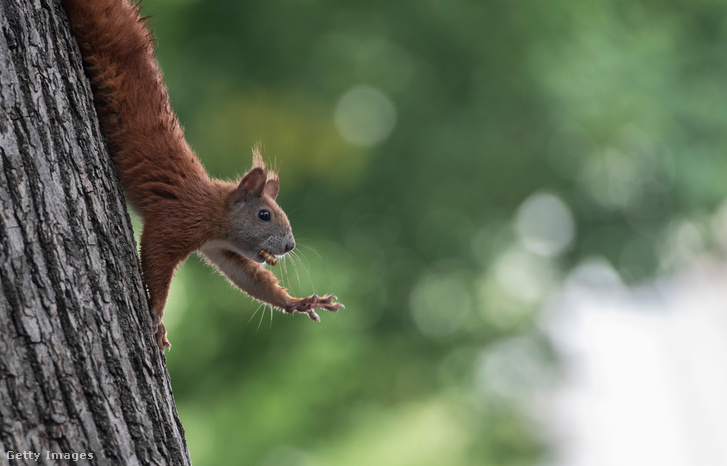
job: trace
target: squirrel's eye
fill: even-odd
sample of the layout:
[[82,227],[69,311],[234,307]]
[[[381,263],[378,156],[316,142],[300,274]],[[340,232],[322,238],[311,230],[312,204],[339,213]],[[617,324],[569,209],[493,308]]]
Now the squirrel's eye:
[[266,222],[271,220],[271,215],[269,211],[267,210],[260,210],[258,214],[258,216],[262,221],[266,221]]

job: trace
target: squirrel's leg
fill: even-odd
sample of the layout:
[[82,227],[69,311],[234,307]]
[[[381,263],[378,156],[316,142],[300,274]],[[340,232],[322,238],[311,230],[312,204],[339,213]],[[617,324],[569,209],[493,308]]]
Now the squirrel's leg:
[[288,313],[300,312],[308,314],[315,322],[321,320],[313,308],[320,308],[334,312],[345,306],[335,302],[336,296],[327,295],[322,297],[315,295],[305,298],[295,298],[288,294],[285,288],[281,287],[277,278],[274,274],[251,259],[239,255],[231,251],[218,248],[202,248],[201,252],[210,263],[214,265],[237,287],[255,299],[269,304]]
[[161,238],[157,231],[145,227],[141,236],[141,262],[142,270],[151,300],[154,332],[157,343],[162,350],[171,346],[167,338],[167,332],[162,322],[163,312],[167,299],[171,282],[176,268],[186,256],[178,254],[169,248],[169,238]]

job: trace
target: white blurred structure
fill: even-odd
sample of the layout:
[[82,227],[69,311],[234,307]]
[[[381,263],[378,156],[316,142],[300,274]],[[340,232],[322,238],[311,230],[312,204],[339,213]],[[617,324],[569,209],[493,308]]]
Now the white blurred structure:
[[549,464],[557,466],[727,466],[727,264],[701,259],[687,271],[676,277],[637,288],[628,288],[622,285],[617,275],[604,260],[592,260],[579,267],[571,274],[559,296],[546,307],[543,323],[563,363],[563,377],[554,394],[548,416],[555,456]]

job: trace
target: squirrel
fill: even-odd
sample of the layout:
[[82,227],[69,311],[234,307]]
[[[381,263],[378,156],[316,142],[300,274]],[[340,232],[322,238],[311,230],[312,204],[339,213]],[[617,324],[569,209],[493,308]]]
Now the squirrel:
[[334,312],[343,307],[333,295],[294,298],[282,287],[274,274],[262,265],[265,261],[272,265],[296,246],[288,218],[275,200],[279,190],[279,174],[267,168],[258,148],[253,149],[253,166],[238,182],[227,182],[210,177],[186,141],[183,130],[173,110],[155,57],[154,40],[145,18],[140,16],[140,4],[122,0],[62,0],[72,31],[80,47],[85,71],[90,81],[99,121],[128,203],[142,219],[143,227],[140,243],[141,266],[151,304],[155,338],[160,349],[171,348],[161,319],[175,269],[195,251],[238,288],[253,298],[288,313],[306,313],[315,321],[321,320],[314,309],[319,308]]

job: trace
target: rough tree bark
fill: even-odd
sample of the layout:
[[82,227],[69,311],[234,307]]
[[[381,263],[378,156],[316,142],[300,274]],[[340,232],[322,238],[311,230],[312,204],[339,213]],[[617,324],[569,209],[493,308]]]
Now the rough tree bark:
[[[25,452],[40,453],[39,464],[190,464],[183,430],[176,411],[164,358],[154,342],[148,303],[139,268],[135,244],[123,197],[101,134],[77,46],[70,33],[64,12],[58,0],[0,0],[0,448],[3,452],[0,464],[34,463],[30,456],[13,456]],[[73,461],[72,454],[94,454],[91,461]],[[49,453],[69,454],[64,461],[48,460]]]

